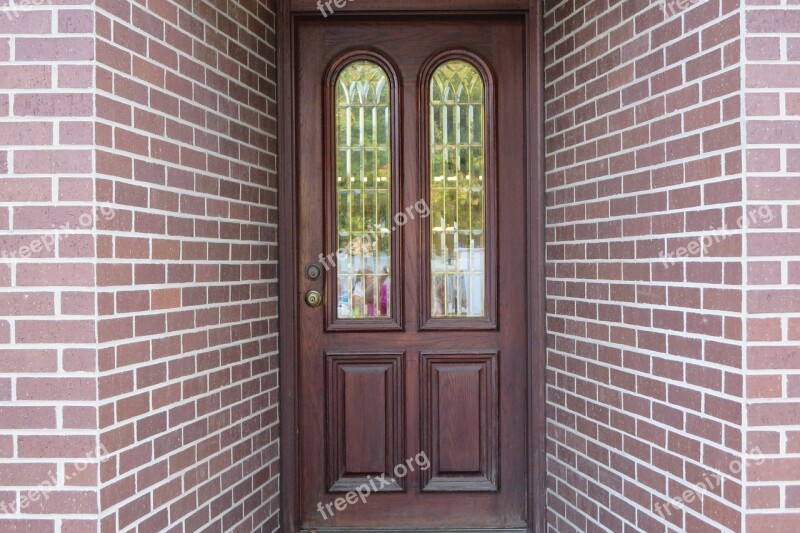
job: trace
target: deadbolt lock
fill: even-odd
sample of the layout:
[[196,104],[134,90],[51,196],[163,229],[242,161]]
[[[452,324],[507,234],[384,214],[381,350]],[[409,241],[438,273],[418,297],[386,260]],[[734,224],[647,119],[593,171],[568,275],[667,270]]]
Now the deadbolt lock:
[[312,264],[307,266],[305,273],[306,277],[310,280],[316,280],[320,278],[322,274],[321,268],[316,264]]
[[323,300],[323,296],[319,291],[315,290],[309,290],[305,295],[305,301],[308,306],[313,307],[317,307],[321,305]]

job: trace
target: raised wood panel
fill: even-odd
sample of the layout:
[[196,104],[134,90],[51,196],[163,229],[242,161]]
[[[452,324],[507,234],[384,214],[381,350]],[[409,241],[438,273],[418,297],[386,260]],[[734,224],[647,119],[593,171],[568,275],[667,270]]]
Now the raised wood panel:
[[474,365],[443,365],[434,367],[435,389],[438,394],[436,408],[439,454],[439,474],[449,473],[476,472],[481,471],[481,401],[480,396],[481,382],[481,367]]
[[[403,462],[403,353],[380,354],[358,353],[327,353],[326,358],[327,428],[327,485],[330,492],[345,492],[353,490],[370,479],[383,474],[389,479],[395,465]],[[402,479],[383,487],[382,491],[403,491],[405,485]]]
[[498,403],[499,397],[497,367],[498,351],[487,352],[435,353],[421,353],[422,368],[421,379],[422,408],[421,421],[422,448],[430,458],[431,468],[422,472],[422,490],[426,492],[447,491],[497,491],[499,462]]
[[[388,367],[384,365],[344,365],[337,368],[341,374],[344,399],[343,406],[344,471],[349,474],[368,474],[383,471],[386,463],[387,439],[386,431],[376,431],[377,428],[385,428],[390,417],[387,411],[387,377]],[[354,410],[359,405],[358,412]]]

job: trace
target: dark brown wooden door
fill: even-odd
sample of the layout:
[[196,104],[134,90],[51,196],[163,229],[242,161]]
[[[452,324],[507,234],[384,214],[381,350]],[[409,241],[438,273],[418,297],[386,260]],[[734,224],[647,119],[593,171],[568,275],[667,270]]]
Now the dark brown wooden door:
[[[297,355],[299,423],[298,448],[301,519],[305,529],[524,529],[526,525],[528,412],[525,205],[526,140],[525,119],[524,20],[512,17],[349,17],[342,14],[306,18],[296,24],[295,118],[296,174],[299,201],[297,233],[299,334]],[[322,303],[316,307],[311,290],[320,292]]]

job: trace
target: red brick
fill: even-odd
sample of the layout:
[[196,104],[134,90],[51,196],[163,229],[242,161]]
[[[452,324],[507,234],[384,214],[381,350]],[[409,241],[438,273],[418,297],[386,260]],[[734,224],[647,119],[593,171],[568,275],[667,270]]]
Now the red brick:
[[773,402],[762,404],[756,404],[748,406],[747,411],[749,423],[754,426],[771,425],[790,425],[796,418],[800,412],[800,403],[778,403]]
[[800,14],[795,10],[787,9],[781,10],[753,9],[746,12],[746,28],[748,32],[757,33],[769,33],[774,34],[785,33],[789,34],[797,32],[797,28],[800,27]]
[[766,144],[785,143],[800,144],[800,120],[794,121],[775,121],[749,120],[747,126],[747,137],[748,141],[754,144]]
[[19,372],[28,373],[55,372],[58,367],[58,360],[56,351],[44,349],[40,350],[30,349],[0,349],[0,373],[8,373]]
[[20,150],[15,153],[14,172],[21,174],[74,174],[87,173],[91,171],[91,152],[78,150]]
[[92,10],[67,10],[58,12],[58,28],[60,33],[91,33],[94,29],[94,18]]
[[50,38],[18,38],[15,42],[15,58],[19,61],[71,61],[90,60],[94,58],[94,40],[90,38],[79,37],[71,38]]
[[13,211],[14,219],[14,229],[50,229],[54,228],[75,230],[82,229],[91,229],[95,223],[91,207],[57,207],[43,206],[25,207],[15,207]]
[[126,420],[130,418],[138,416],[147,412],[150,408],[149,394],[141,394],[136,396],[119,400],[117,403],[117,420],[119,421]]
[[91,264],[73,263],[39,264],[31,264],[26,263],[17,265],[17,286],[92,286],[94,282],[94,272]]
[[[20,122],[18,123],[10,123],[4,124],[3,128],[0,132],[0,144],[5,145],[46,145],[51,143],[53,138],[53,128],[52,124],[41,122]],[[0,76],[2,76],[2,67],[0,67]]]
[[[65,64],[59,66],[58,73],[58,88],[67,89],[88,89],[94,87],[94,78],[91,66],[85,65],[77,65]],[[73,144],[68,141],[67,144]]]
[[92,100],[91,95],[77,93],[73,94],[25,94],[16,95],[14,111],[17,116],[62,117],[87,117],[92,115]]
[[36,315],[53,315],[55,310],[54,305],[54,299],[52,293],[46,293],[28,292],[26,293],[10,293],[0,294],[0,306],[6,310],[5,314],[13,316],[18,315],[25,315],[29,316]]
[[[0,428],[7,430],[10,429],[56,429],[56,411],[54,407],[28,407],[0,406]],[[18,393],[17,399],[21,399]],[[2,477],[2,471],[0,471],[0,477]]]
[[17,378],[17,398],[21,400],[32,401],[56,400],[73,401],[90,401],[96,399],[96,381],[91,378],[51,378],[38,377],[34,378]]
[[61,435],[19,435],[18,440],[19,457],[40,458],[84,458],[90,456],[94,452],[96,445],[95,436]]
[[24,462],[16,464],[7,463],[0,466],[0,486],[6,487],[11,486],[36,486],[45,483],[52,483],[52,478],[56,477],[57,467],[56,463],[29,463]]
[[741,83],[739,70],[731,70],[724,73],[716,75],[702,81],[702,95],[703,101],[707,101],[716,98],[730,94],[735,91],[740,89]]
[[95,341],[94,322],[83,320],[60,321],[56,320],[17,320],[15,331],[15,339],[17,343],[51,343],[76,344],[91,343]]

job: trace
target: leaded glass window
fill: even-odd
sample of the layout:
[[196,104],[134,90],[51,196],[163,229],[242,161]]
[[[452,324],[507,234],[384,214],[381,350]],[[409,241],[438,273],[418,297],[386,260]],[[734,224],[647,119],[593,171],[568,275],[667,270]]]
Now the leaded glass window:
[[338,246],[337,285],[337,317],[344,319],[359,319],[391,316],[392,280],[391,266],[392,238],[392,117],[392,87],[386,71],[372,60],[357,60],[347,65],[337,77],[335,85],[335,159],[337,242]]
[[430,85],[430,171],[429,180],[431,208],[430,234],[431,316],[436,318],[449,317],[485,317],[486,236],[485,145],[485,84],[480,72],[469,62],[454,58],[443,63],[434,71]]

